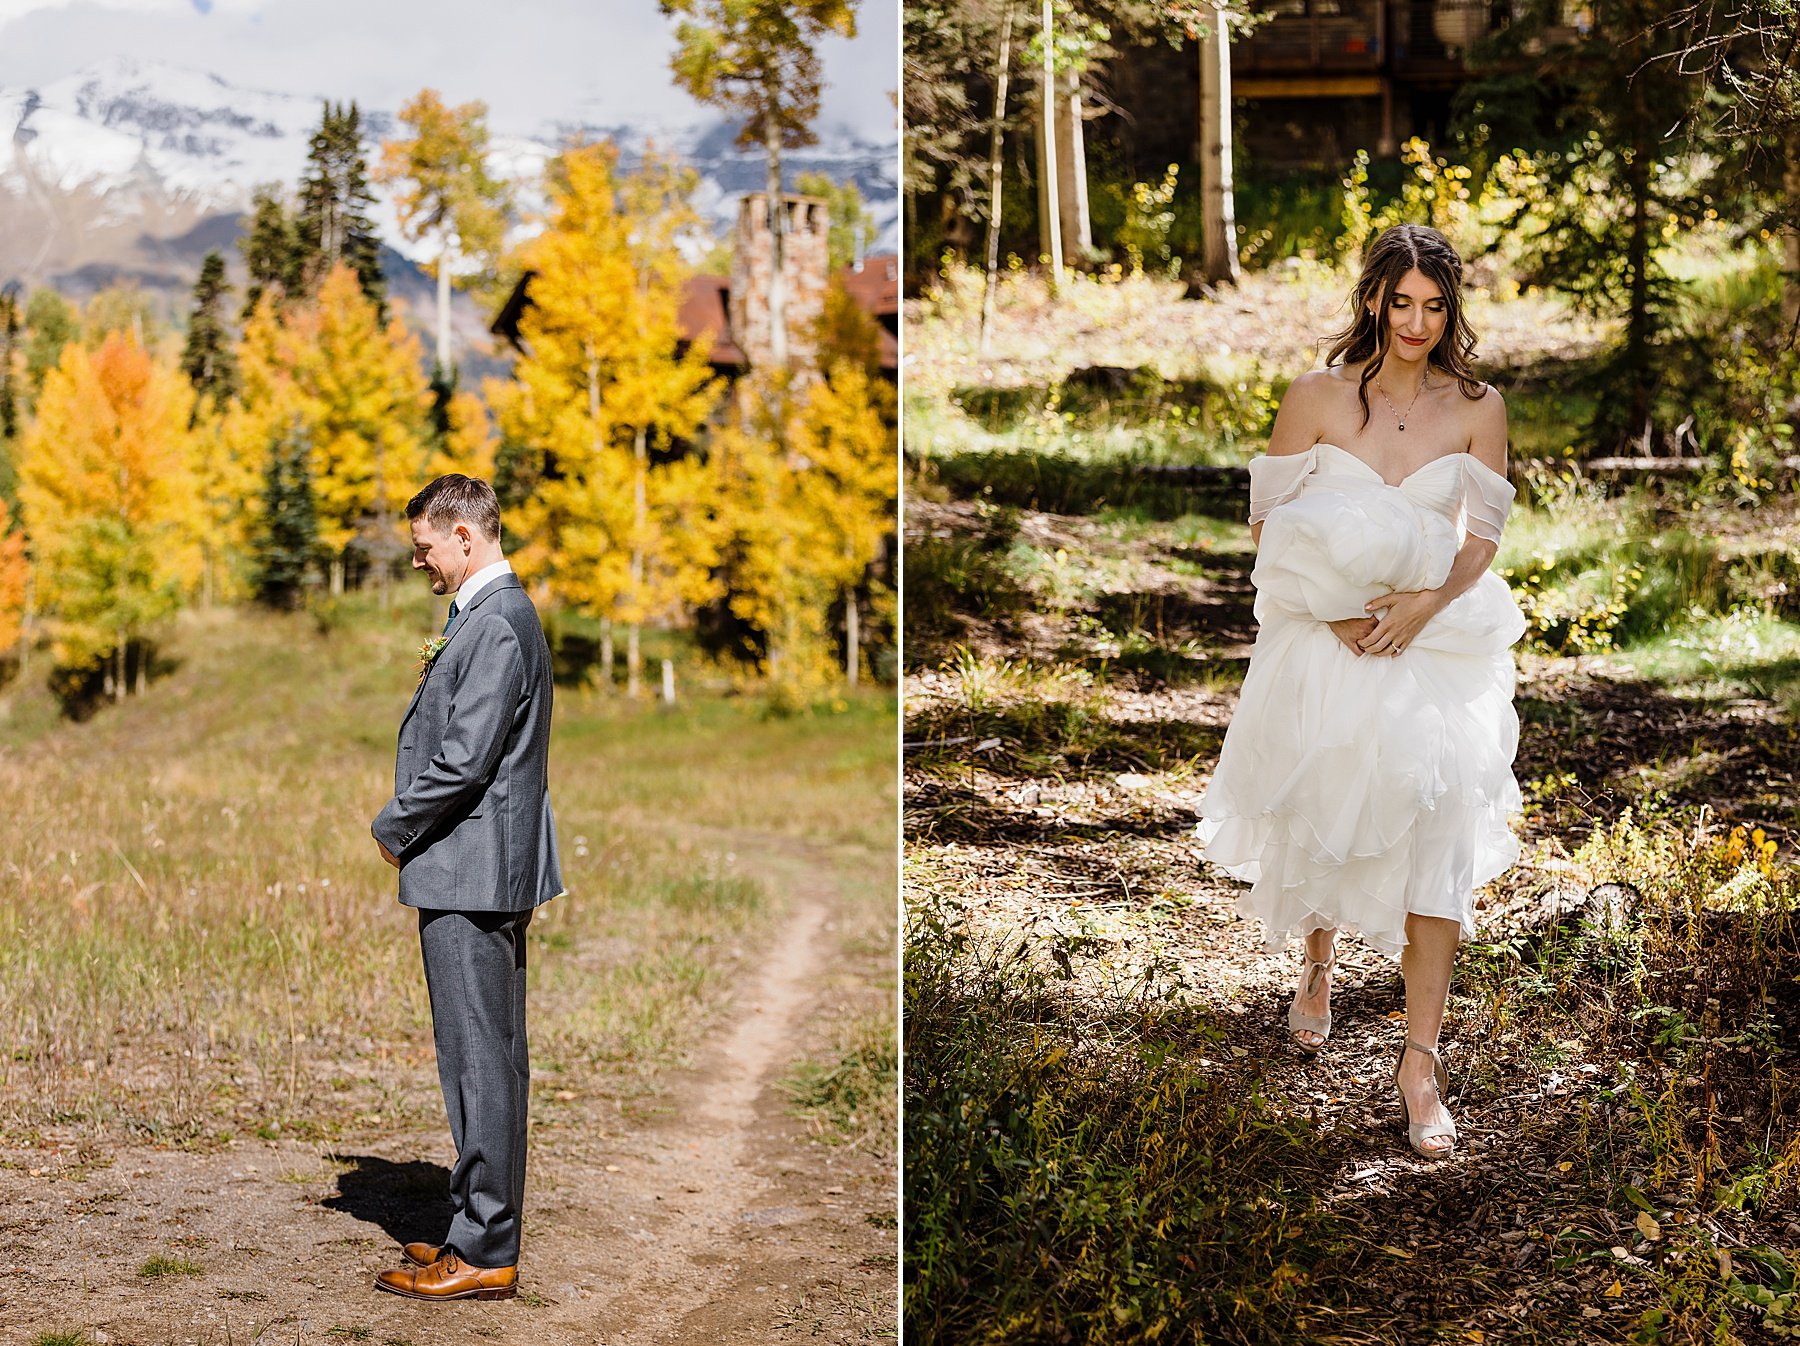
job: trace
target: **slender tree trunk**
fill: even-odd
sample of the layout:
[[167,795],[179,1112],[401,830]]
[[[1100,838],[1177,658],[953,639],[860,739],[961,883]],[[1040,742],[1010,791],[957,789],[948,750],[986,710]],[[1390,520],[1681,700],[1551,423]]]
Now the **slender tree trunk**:
[[[769,213],[771,270],[768,294],[771,360],[777,369],[787,368],[788,348],[786,324],[786,210],[782,195],[781,164],[781,132],[773,117],[766,117],[764,138],[767,158],[767,188]],[[770,107],[777,104],[778,95],[769,100]]]
[[858,687],[860,660],[859,604],[855,588],[851,587],[846,592],[845,628],[846,634],[846,675],[849,688],[854,691]]
[[1093,247],[1089,205],[1079,76],[1071,69],[1056,75],[1056,139],[1058,199],[1058,220],[1065,249],[1080,258],[1090,255]]
[[1632,81],[1631,161],[1627,170],[1631,217],[1627,254],[1629,289],[1625,359],[1629,381],[1628,435],[1642,440],[1645,452],[1649,451],[1651,408],[1651,317],[1649,309],[1650,195],[1650,147],[1640,82]]
[[641,669],[641,654],[640,641],[641,623],[633,622],[627,625],[627,667],[628,681],[627,692],[628,698],[635,700],[639,697],[641,689],[640,673]]
[[1787,207],[1790,212],[1790,222],[1784,231],[1785,274],[1783,287],[1782,314],[1790,345],[1795,342],[1800,323],[1800,127],[1789,128],[1786,138],[1787,153],[1783,176],[1783,184]]
[[610,693],[613,687],[615,660],[613,630],[613,622],[611,618],[601,618],[601,662],[603,677],[603,690]]
[[451,329],[451,281],[449,263],[451,250],[447,226],[437,266],[437,362],[443,378],[449,380],[452,368]]
[[114,697],[115,703],[122,704],[127,694],[126,671],[126,656],[127,632],[121,628],[117,633],[117,645],[115,654]]
[[1237,283],[1238,263],[1235,235],[1231,109],[1230,45],[1222,7],[1213,7],[1209,22],[1210,32],[1200,45],[1200,141],[1198,158],[1202,177],[1203,233],[1202,279],[1209,284]]
[[[647,510],[647,477],[648,473],[647,428],[639,425],[634,438],[634,539],[631,563],[631,576],[635,600],[641,611],[645,602]],[[640,692],[640,653],[639,642],[640,624],[634,621],[628,629],[628,695],[635,700]]]
[[987,227],[984,286],[979,332],[978,349],[981,356],[987,356],[996,296],[1002,212],[1002,166],[1005,112],[1010,73],[1010,51],[1014,13],[1012,0],[1007,0],[1003,16],[990,142],[989,171],[990,204]]
[[599,364],[597,351],[590,341],[587,347],[588,400],[592,435],[592,447],[597,461],[603,448],[600,426],[600,395]]
[[21,625],[20,654],[20,675],[23,679],[29,672],[35,625],[35,575],[29,567],[26,573],[24,607]]
[[341,551],[333,556],[329,568],[329,590],[332,597],[341,597],[345,591],[346,569],[345,554]]
[[1055,103],[1056,89],[1053,62],[1053,29],[1052,0],[1043,0],[1042,11],[1043,55],[1040,88],[1039,122],[1040,126],[1040,237],[1044,252],[1050,261],[1053,293],[1061,291],[1064,281],[1064,263],[1060,216],[1060,196],[1057,168]]

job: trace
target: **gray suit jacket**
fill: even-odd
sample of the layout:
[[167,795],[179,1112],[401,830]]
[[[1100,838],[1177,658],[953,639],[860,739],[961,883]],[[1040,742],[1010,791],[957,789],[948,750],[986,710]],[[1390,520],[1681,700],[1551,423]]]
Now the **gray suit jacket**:
[[372,832],[400,862],[400,901],[407,906],[464,911],[526,911],[564,891],[547,785],[547,762],[553,697],[549,651],[535,607],[516,578],[509,573],[483,587],[450,627],[447,643],[427,669],[400,724],[394,796],[374,820]]

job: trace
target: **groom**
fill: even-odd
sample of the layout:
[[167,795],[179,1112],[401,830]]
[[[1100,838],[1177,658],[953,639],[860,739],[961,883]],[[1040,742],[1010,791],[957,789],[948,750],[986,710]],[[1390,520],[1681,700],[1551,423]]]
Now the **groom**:
[[529,1072],[525,1018],[526,931],[533,909],[563,892],[546,777],[552,703],[550,656],[536,610],[501,553],[498,502],[488,483],[455,473],[435,479],[408,503],[415,569],[427,572],[434,594],[455,593],[442,639],[427,647],[426,662],[399,731],[394,795],[371,826],[384,859],[398,868],[400,902],[419,909],[420,935],[442,1089],[457,1157],[449,1186],[454,1217],[443,1246],[411,1242],[403,1250],[412,1266],[379,1273],[377,1288],[418,1299],[501,1299],[515,1296],[525,1172]]

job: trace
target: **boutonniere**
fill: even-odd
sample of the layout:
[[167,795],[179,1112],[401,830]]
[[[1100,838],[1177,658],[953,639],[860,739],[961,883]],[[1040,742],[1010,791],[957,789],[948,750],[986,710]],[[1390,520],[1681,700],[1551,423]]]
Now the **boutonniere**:
[[441,635],[427,641],[420,646],[418,652],[418,663],[415,670],[421,683],[431,665],[447,644],[447,636]]

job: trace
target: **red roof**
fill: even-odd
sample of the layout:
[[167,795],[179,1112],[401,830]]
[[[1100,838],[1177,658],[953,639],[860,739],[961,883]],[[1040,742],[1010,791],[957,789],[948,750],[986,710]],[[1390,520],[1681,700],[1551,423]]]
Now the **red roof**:
[[683,340],[690,343],[700,336],[710,335],[712,339],[709,362],[716,365],[743,366],[747,358],[731,338],[727,307],[729,284],[727,278],[711,275],[695,275],[687,282],[679,314],[679,325]]
[[[702,335],[712,336],[710,364],[741,367],[749,362],[731,335],[728,310],[729,280],[715,275],[695,275],[687,281],[678,319],[683,340],[691,342]],[[894,334],[899,306],[899,270],[897,254],[885,253],[865,256],[861,269],[846,265],[838,275],[856,304],[881,324],[880,357],[884,369],[898,368],[898,344]]]
[[899,267],[897,254],[884,253],[865,256],[860,270],[852,266],[844,268],[840,276],[846,288],[864,311],[878,317],[897,314],[899,310]]

